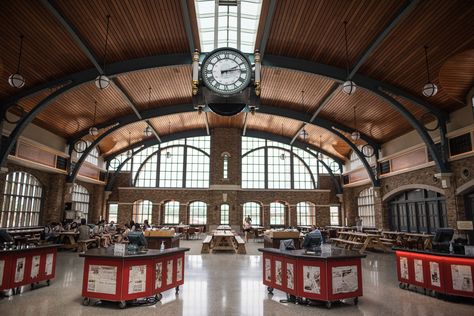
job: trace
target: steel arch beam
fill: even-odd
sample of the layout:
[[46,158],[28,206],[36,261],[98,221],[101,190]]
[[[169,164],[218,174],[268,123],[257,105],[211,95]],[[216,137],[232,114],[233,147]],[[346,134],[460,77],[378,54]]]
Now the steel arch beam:
[[[311,123],[309,123],[310,116],[307,114],[283,108],[280,108],[269,105],[260,105],[259,112],[261,113],[285,117],[301,121],[327,129],[331,132],[334,127],[340,130],[349,133],[353,132],[350,128],[335,122],[321,118],[318,118]],[[141,112],[142,118],[145,119],[149,119],[157,117],[194,111],[192,104],[179,104],[163,107],[155,108]],[[121,126],[139,121],[135,115],[130,115],[108,121],[96,126],[100,129],[116,125],[117,121]],[[373,139],[361,133],[361,138],[373,147],[376,152],[380,149],[380,145]],[[68,140],[71,145],[88,134],[88,130],[85,129]],[[323,153],[340,162],[340,159],[327,152]],[[286,140],[281,142],[286,143]],[[300,141],[297,140],[295,143]]]
[[[156,144],[160,144],[157,140],[152,138],[133,145],[123,150],[119,153],[110,158],[109,162],[118,155],[130,149],[142,146],[141,148],[134,152],[133,156]],[[208,136],[200,129],[196,129],[196,130],[173,134],[162,140],[165,142],[188,137],[203,136]],[[104,190],[107,191],[112,191],[116,178],[124,166],[131,160],[132,156],[127,158],[121,163],[113,174],[109,179]],[[325,168],[328,172],[335,186],[337,193],[342,193],[343,189],[338,179],[327,164],[323,160],[317,159]],[[283,139],[284,137],[264,132],[252,131],[248,131],[254,137],[279,141]],[[292,146],[305,150],[308,148],[321,152],[316,147],[296,141]],[[285,138],[285,143],[289,144],[290,138]],[[340,164],[340,161],[336,160],[335,161]],[[274,138],[269,136],[277,136]]]
[[380,187],[380,183],[378,178],[376,174],[374,174],[373,170],[370,166],[362,152],[358,149],[356,145],[350,141],[347,137],[338,131],[334,129],[333,132],[340,138],[349,145],[356,154],[361,162],[362,162],[367,172],[372,183],[373,187]]
[[[268,67],[273,67],[284,68],[319,75],[341,83],[345,81],[346,75],[346,71],[342,68],[310,61],[282,56],[270,55],[266,55],[262,61],[262,65]],[[396,94],[412,102],[416,105],[434,114],[438,117],[445,117],[447,113],[433,106],[427,102],[401,89],[387,83],[359,74],[354,74],[353,79],[357,84],[357,85],[378,95],[380,95],[380,89]]]
[[[52,81],[52,82],[40,85],[32,88],[11,98],[0,104],[0,108],[7,108],[21,99],[28,96],[36,94],[44,89],[51,88],[63,83],[67,82],[67,84],[43,99],[29,112],[18,122],[8,139],[4,148],[1,148],[0,166],[5,165],[8,154],[13,147],[18,138],[28,124],[32,122],[35,117],[45,109],[57,98],[65,93],[74,89],[83,84],[94,80],[97,75],[97,70],[94,68],[67,76],[62,79]],[[108,65],[107,75],[112,78],[124,73],[159,67],[178,66],[191,63],[191,56],[188,54],[176,54],[172,55],[160,55],[148,57],[129,60]]]
[[[395,110],[402,115],[419,134],[432,155],[437,167],[440,172],[448,172],[449,168],[436,149],[432,140],[425,129],[411,113],[399,102],[385,92],[386,91],[392,92],[401,96],[413,102],[417,105],[434,114],[437,118],[439,122],[443,122],[448,115],[444,112],[432,106],[426,102],[408,94],[408,93],[390,85],[362,75],[354,75],[354,81],[361,87],[372,92],[390,105]],[[320,75],[341,82],[345,80],[345,74],[343,69],[327,65],[287,57],[267,55],[263,63],[265,66],[285,68]]]

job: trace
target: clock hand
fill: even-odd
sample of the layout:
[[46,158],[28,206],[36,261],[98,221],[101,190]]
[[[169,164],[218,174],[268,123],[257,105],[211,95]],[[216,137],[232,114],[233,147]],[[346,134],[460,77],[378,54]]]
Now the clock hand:
[[229,69],[221,71],[221,74],[230,72],[239,71],[239,69]]
[[235,66],[231,68],[229,68],[225,70],[221,70],[221,73],[224,73],[225,72],[239,70],[235,68],[240,67],[237,65]]

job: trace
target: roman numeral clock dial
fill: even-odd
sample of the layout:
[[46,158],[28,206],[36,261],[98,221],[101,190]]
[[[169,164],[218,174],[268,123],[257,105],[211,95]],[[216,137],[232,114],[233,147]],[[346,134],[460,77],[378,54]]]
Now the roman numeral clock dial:
[[230,48],[225,48],[221,49],[218,49],[210,53],[205,59],[201,68],[203,83],[211,90],[220,95],[230,95],[238,93],[248,86],[251,80],[251,68],[249,60],[240,51]]

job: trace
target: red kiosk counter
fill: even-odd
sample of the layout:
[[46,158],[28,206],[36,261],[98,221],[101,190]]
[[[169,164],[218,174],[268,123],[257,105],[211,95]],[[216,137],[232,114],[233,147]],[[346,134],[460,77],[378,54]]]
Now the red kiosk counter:
[[0,291],[5,290],[12,289],[13,294],[19,294],[22,286],[30,284],[33,290],[35,284],[45,280],[49,286],[50,280],[55,277],[57,249],[60,245],[56,244],[50,244],[26,248],[6,250],[0,250]]
[[178,294],[179,286],[184,283],[184,254],[190,248],[173,248],[162,250],[149,249],[146,253],[128,254],[127,250],[123,256],[115,256],[113,247],[108,248],[92,249],[79,256],[85,257],[84,266],[82,295],[84,305],[90,305],[90,298],[119,302],[119,308],[126,308],[126,302],[142,298],[148,298],[154,296],[156,300],[160,300],[164,291],[174,288]]
[[411,285],[417,286],[423,288],[426,295],[426,290],[431,290],[435,294],[439,293],[441,294],[466,297],[474,298],[473,278],[474,272],[474,257],[460,254],[443,253],[423,250],[408,249],[397,247],[393,247],[396,253],[397,267],[397,274],[400,288],[407,288]]
[[350,298],[354,298],[354,304],[358,304],[358,297],[362,296],[362,281],[361,258],[367,257],[355,251],[334,248],[315,255],[305,254],[305,250],[281,250],[270,248],[260,248],[259,251],[263,253],[263,284],[267,286],[268,293],[272,294],[274,289],[278,289],[286,293],[289,301],[303,303],[309,300],[317,300],[326,302],[326,307],[330,308],[334,301]]

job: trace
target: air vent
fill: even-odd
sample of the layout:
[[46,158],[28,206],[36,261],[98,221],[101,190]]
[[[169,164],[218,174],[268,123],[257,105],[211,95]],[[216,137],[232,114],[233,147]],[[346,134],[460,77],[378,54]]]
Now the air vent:
[[59,156],[57,156],[56,161],[56,168],[62,170],[66,170],[67,168],[67,159],[63,157]]
[[101,181],[105,181],[107,174],[108,173],[104,172],[101,171],[99,175],[99,180]]
[[449,143],[450,155],[453,156],[472,151],[472,147],[471,138],[470,132],[462,135],[449,139]]
[[343,183],[345,184],[349,184],[350,180],[348,175],[343,175]]
[[384,161],[379,164],[380,172],[381,174],[385,174],[390,173],[391,169],[390,171],[390,161]]

